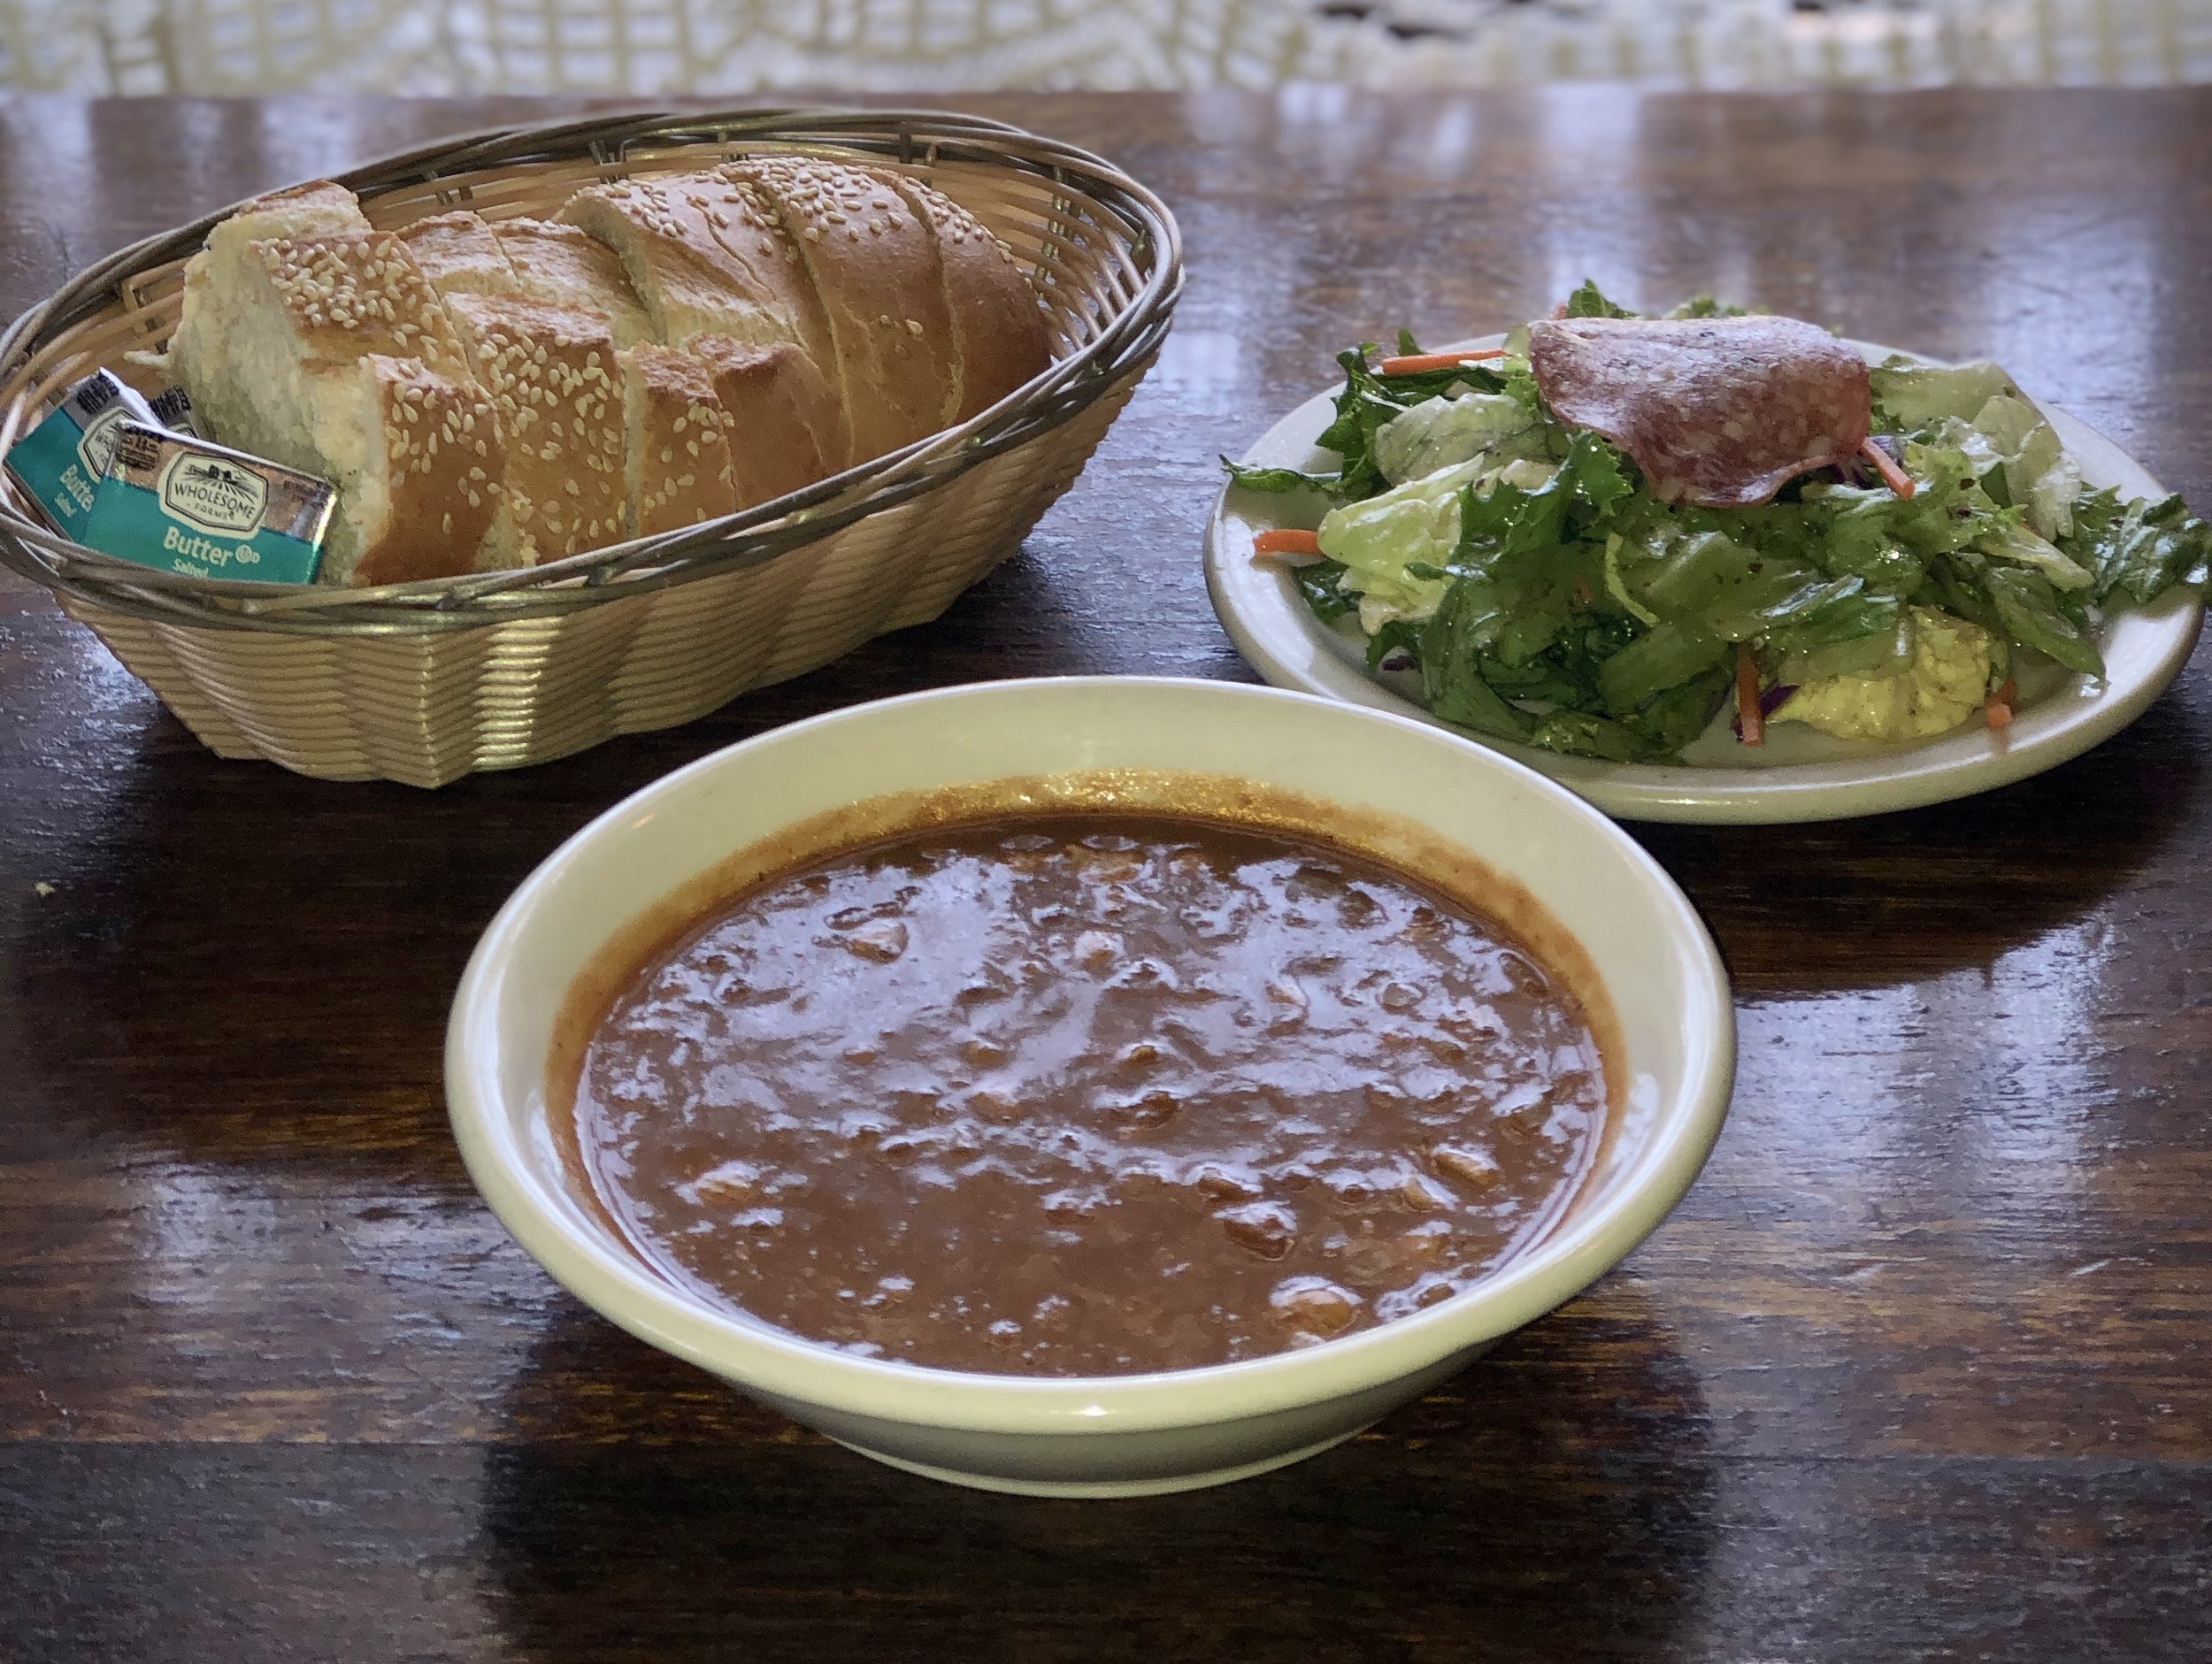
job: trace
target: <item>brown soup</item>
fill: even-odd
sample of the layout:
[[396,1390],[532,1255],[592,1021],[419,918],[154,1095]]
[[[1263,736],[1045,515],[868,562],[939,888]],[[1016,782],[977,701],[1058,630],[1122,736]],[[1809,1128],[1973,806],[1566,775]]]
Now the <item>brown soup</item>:
[[1604,1062],[1582,1000],[1520,937],[1466,901],[1307,832],[1212,818],[1108,811],[1023,813],[918,827],[775,872],[702,912],[626,966],[566,1048],[576,1158],[596,1200],[641,1257],[680,1287],[800,1337],[872,1357],[991,1373],[1105,1374],[1210,1365],[1312,1344],[1412,1313],[1464,1291],[1555,1223],[1594,1162],[1609,1120]]

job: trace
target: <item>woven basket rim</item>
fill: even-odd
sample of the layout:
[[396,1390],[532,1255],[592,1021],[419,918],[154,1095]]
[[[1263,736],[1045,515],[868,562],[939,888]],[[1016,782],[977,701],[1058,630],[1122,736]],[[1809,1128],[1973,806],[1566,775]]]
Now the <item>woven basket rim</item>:
[[[771,502],[728,517],[526,568],[356,589],[312,584],[279,586],[168,573],[79,545],[15,506],[16,484],[0,479],[0,564],[55,591],[134,617],[208,627],[307,634],[414,634],[575,611],[619,597],[764,564],[932,488],[1073,417],[1157,352],[1182,286],[1180,232],[1169,208],[1141,183],[1097,155],[1004,122],[948,111],[796,105],[691,111],[638,109],[484,128],[399,150],[327,175],[367,200],[426,186],[458,207],[492,169],[589,158],[614,177],[638,148],[786,143],[873,154],[907,166],[947,159],[1010,168],[1048,184],[1055,196],[1114,217],[1130,234],[1130,251],[1142,282],[1079,347],[991,408],[964,422]],[[12,387],[39,351],[119,301],[132,311],[129,280],[196,252],[211,228],[252,197],[120,249],[83,270],[0,334],[0,454],[21,431],[27,399]]]

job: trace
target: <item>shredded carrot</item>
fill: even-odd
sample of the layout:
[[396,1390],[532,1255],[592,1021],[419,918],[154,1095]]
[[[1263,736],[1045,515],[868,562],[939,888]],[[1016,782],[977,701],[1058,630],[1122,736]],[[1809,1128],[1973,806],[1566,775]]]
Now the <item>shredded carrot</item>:
[[1737,660],[1738,725],[1740,740],[1744,745],[1757,746],[1763,744],[1763,716],[1759,671],[1755,650],[1749,641],[1739,642]]
[[2013,705],[2016,698],[2016,683],[2009,678],[1985,700],[1985,710],[1987,725],[1994,731],[2008,727],[2014,717]]
[[1909,500],[1916,495],[1916,486],[1910,476],[1891,457],[1887,451],[1870,436],[1862,441],[1859,453],[1872,464],[1896,496],[1902,500]]
[[1456,367],[1466,363],[1499,358],[1504,356],[1504,349],[1501,347],[1454,352],[1399,356],[1382,358],[1378,366],[1379,372],[1386,375],[1409,374]]
[[1255,556],[1319,556],[1321,553],[1317,533],[1310,530],[1290,528],[1268,528],[1256,533],[1253,541]]

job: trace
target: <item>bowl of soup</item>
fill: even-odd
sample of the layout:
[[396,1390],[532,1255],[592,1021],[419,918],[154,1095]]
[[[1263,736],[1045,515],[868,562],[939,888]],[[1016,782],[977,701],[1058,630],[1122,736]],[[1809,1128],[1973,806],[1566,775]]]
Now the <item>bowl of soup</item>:
[[1734,1066],[1731,999],[1720,960],[1690,903],[1640,846],[1578,798],[1515,762],[1412,720],[1268,688],[1171,679],[1077,678],[972,686],[859,706],[770,732],[680,770],[601,816],[541,864],[486,930],[454,1001],[446,1057],[449,1112],[470,1173],[503,1223],[551,1275],[607,1319],[868,1456],[952,1483],[1048,1494],[1132,1495],[1224,1482],[1299,1460],[1357,1432],[1602,1276],[1657,1226],[1693,1183],[1724,1116]]

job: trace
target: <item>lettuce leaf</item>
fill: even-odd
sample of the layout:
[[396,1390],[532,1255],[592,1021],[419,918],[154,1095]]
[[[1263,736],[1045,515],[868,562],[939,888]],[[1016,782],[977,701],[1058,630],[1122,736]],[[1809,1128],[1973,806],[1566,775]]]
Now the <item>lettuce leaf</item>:
[[1617,716],[1628,716],[1644,709],[1669,690],[1733,663],[1728,643],[1671,623],[1663,621],[1622,648],[1599,667],[1598,687],[1603,709]]
[[1571,535],[1589,538],[1601,533],[1618,518],[1634,495],[1638,476],[1633,465],[1610,444],[1589,430],[1577,430],[1571,440],[1558,474],[1572,492],[1567,518]]
[[1952,557],[1979,580],[1998,620],[1997,633],[2018,644],[2037,649],[2068,669],[2101,679],[2104,670],[2101,655],[2082,625],[2063,610],[2047,578],[2031,569],[1996,564],[1972,552]]
[[1338,356],[1338,363],[1346,374],[1346,386],[1336,400],[1336,417],[1316,442],[1344,458],[1334,495],[1340,502],[1359,502],[1386,489],[1390,483],[1373,453],[1376,433],[1410,408],[1462,384],[1485,393],[1504,391],[1505,379],[1481,364],[1465,364],[1403,375],[1386,376],[1367,363],[1375,343],[1365,342]]
[[1418,649],[1426,704],[1441,719],[1478,731],[1516,739],[1526,738],[1534,726],[1534,719],[1492,687],[1482,671],[1494,617],[1493,595],[1482,587],[1455,583],[1422,630]]
[[1357,610],[1357,595],[1347,593],[1340,586],[1346,569],[1340,563],[1325,559],[1294,568],[1294,580],[1310,611],[1327,623]]
[[1682,302],[1663,315],[1670,319],[1699,318],[1746,316],[1746,309],[1732,303],[1717,300],[1709,294],[1700,294]]
[[1628,318],[1640,315],[1613,303],[1600,291],[1593,280],[1586,280],[1565,301],[1563,316],[1569,318]]
[[2178,495],[2155,501],[2123,503],[2115,489],[2081,493],[2072,507],[2073,533],[2057,541],[2060,548],[2093,574],[2091,597],[2101,604],[2117,594],[2144,607],[2177,584],[2201,589],[2212,579],[2212,525],[2192,515]]
[[1508,395],[1476,392],[1429,399],[1410,407],[1375,430],[1371,444],[1380,473],[1394,486],[1420,479],[1442,468],[1480,458],[1494,462],[1516,458],[1539,459],[1548,456],[1548,442],[1541,422],[1532,409]]
[[1993,396],[2002,394],[2017,395],[2017,389],[2001,366],[1985,361],[1954,366],[1926,365],[1898,356],[1870,370],[1873,401],[1878,426],[1886,431],[1915,433],[1948,416],[1970,423]]
[[2062,591],[2090,590],[2096,582],[2093,573],[2026,526],[2007,517],[2001,517],[1978,540],[1975,548],[1992,557],[2029,568],[2041,574],[2055,589]]
[[1993,395],[1970,424],[2001,459],[2006,502],[2023,510],[2032,530],[2045,540],[2062,536],[2071,529],[2071,503],[2082,489],[2080,468],[2064,449],[2055,432],[2032,402],[2014,394]]
[[1333,498],[1340,484],[1340,474],[1312,474],[1289,468],[1248,467],[1224,456],[1218,458],[1233,485],[1273,495],[1310,489]]
[[[1461,499],[1485,467],[1479,458],[1333,510],[1324,518],[1317,532],[1324,554],[1346,567],[1343,586],[1369,598],[1372,604],[1363,607],[1363,619],[1372,632],[1374,620],[1386,617],[1427,618],[1443,596],[1443,571],[1461,541]],[[1428,568],[1428,577],[1409,569]]]

